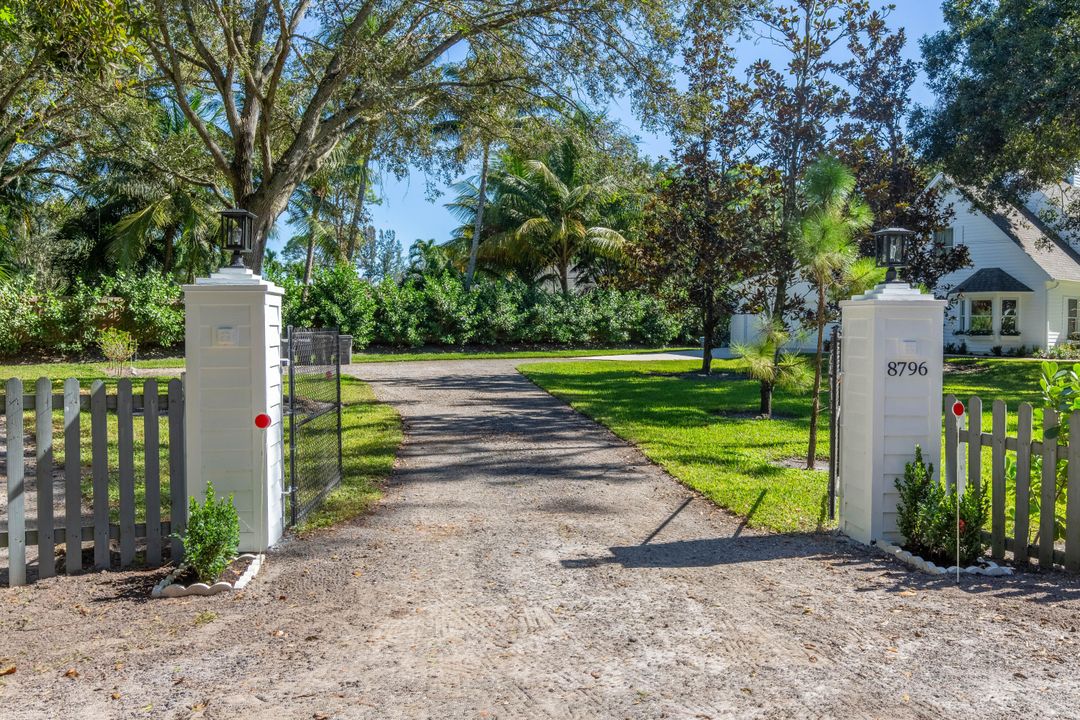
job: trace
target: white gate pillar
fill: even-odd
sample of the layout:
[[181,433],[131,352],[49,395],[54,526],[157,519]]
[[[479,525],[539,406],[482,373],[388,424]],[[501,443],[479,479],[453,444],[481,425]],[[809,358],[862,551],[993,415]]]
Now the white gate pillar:
[[[281,288],[245,269],[225,268],[207,278],[199,278],[195,284],[184,286],[186,317],[185,349],[186,353],[185,397],[186,463],[188,494],[201,502],[208,482],[212,482],[218,497],[233,496],[240,520],[240,551],[261,552],[277,542],[283,532],[281,341]],[[259,414],[268,414],[271,425],[263,430],[255,425]]]
[[924,461],[933,464],[937,475],[941,452],[942,413],[943,322],[946,303],[903,283],[888,283],[841,303],[842,323],[842,375],[840,395],[839,518],[841,532],[863,543],[884,539],[893,542],[901,541],[896,525],[897,493],[894,480],[903,476],[905,464],[912,460],[916,444],[922,447]]

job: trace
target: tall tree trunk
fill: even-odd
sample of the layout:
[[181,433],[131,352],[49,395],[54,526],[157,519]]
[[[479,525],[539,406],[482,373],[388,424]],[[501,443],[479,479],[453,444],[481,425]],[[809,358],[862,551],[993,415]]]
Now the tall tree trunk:
[[563,296],[569,296],[568,264],[569,263],[561,262],[559,269],[559,275],[561,288]]
[[710,284],[706,289],[705,294],[703,318],[703,352],[701,373],[706,374],[711,373],[712,358],[712,349],[714,342],[716,320],[714,290]]
[[486,198],[486,190],[489,160],[490,142],[485,142],[483,150],[481,171],[478,194],[476,216],[470,246],[470,252],[464,286],[466,291],[470,290],[474,275],[477,262],[478,250],[483,224],[483,216]]
[[365,156],[357,193],[354,199],[353,209],[349,231],[349,238],[347,247],[346,258],[350,264],[354,261],[358,237],[359,237],[359,224],[366,196],[366,190],[368,178],[368,158]]
[[759,395],[759,415],[766,419],[771,419],[773,392],[773,383],[764,380],[760,382]]
[[306,301],[308,297],[310,284],[312,278],[316,232],[318,224],[318,218],[321,211],[322,197],[316,196],[313,200],[312,209],[309,222],[309,235],[305,265],[302,292],[302,300]]
[[174,262],[175,245],[178,229],[174,226],[168,229],[164,235],[165,253],[163,261],[163,275],[169,275],[172,270]]
[[820,409],[820,398],[822,375],[823,341],[825,321],[826,299],[824,283],[819,282],[818,292],[817,329],[817,340],[815,362],[815,368],[807,459],[807,470],[815,470],[816,460],[816,450]]

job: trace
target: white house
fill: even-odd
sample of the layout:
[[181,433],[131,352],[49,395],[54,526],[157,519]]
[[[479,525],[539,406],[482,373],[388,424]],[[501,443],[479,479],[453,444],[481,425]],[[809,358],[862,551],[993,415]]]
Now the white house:
[[[1033,194],[1024,205],[1006,205],[950,183],[943,201],[952,204],[954,215],[951,226],[936,233],[936,239],[946,252],[959,244],[968,247],[972,265],[943,277],[938,291],[946,291],[952,304],[946,315],[945,341],[974,353],[989,353],[992,348],[1046,348],[1063,342],[1080,330],[1080,253],[1074,245],[1079,238],[1067,238],[1050,226],[1046,221],[1072,192],[1072,186],[1063,183],[1059,188]],[[950,182],[941,175],[934,182]]]
[[[953,207],[954,215],[950,226],[935,233],[935,239],[944,253],[959,245],[967,246],[972,264],[940,279],[937,295],[946,295],[951,302],[945,318],[945,345],[966,348],[967,352],[989,354],[997,346],[1004,352],[1023,346],[1027,351],[1054,346],[1072,337],[1080,341],[1080,236],[1067,236],[1049,225],[1055,213],[1080,190],[1068,182],[1032,195],[1024,205],[1010,205],[983,197],[980,193],[957,186],[941,174],[930,184],[948,183],[943,202]],[[737,315],[732,318],[731,337],[733,343],[751,342],[758,335],[762,319],[752,315]],[[812,299],[810,286],[799,282],[790,291],[793,296]],[[799,349],[813,350],[815,338],[804,336],[792,344]]]

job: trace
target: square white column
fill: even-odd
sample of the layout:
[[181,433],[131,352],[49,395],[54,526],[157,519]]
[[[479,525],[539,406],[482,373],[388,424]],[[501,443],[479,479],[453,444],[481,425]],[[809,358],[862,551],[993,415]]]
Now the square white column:
[[[245,269],[225,268],[184,288],[186,329],[185,415],[187,491],[201,503],[208,482],[212,482],[218,497],[233,496],[240,520],[240,551],[263,552],[280,538],[284,529],[281,358],[281,288]],[[266,430],[256,427],[256,416],[266,413],[272,422]]]
[[903,477],[905,465],[913,459],[916,445],[921,446],[925,463],[933,463],[936,476],[941,457],[942,409],[943,329],[945,302],[902,283],[883,284],[868,293],[841,302],[842,324],[841,358],[839,478],[838,497],[841,531],[864,544],[875,540],[902,541],[896,527],[897,492],[894,481]]

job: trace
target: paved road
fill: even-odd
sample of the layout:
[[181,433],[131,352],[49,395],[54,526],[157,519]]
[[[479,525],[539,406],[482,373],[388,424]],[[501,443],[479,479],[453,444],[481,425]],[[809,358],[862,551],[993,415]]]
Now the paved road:
[[681,487],[632,448],[533,386],[514,370],[516,360],[353,365],[403,417],[407,435],[387,498],[372,515],[335,530],[287,543],[270,557],[265,571],[241,597],[145,603],[146,579],[105,574],[51,580],[0,595],[0,656],[18,661],[18,673],[0,679],[0,717],[20,717],[485,718],[979,718],[1075,716],[1080,703],[1077,585],[1056,577],[964,581],[963,587],[910,575],[890,562],[828,536],[760,535]]

